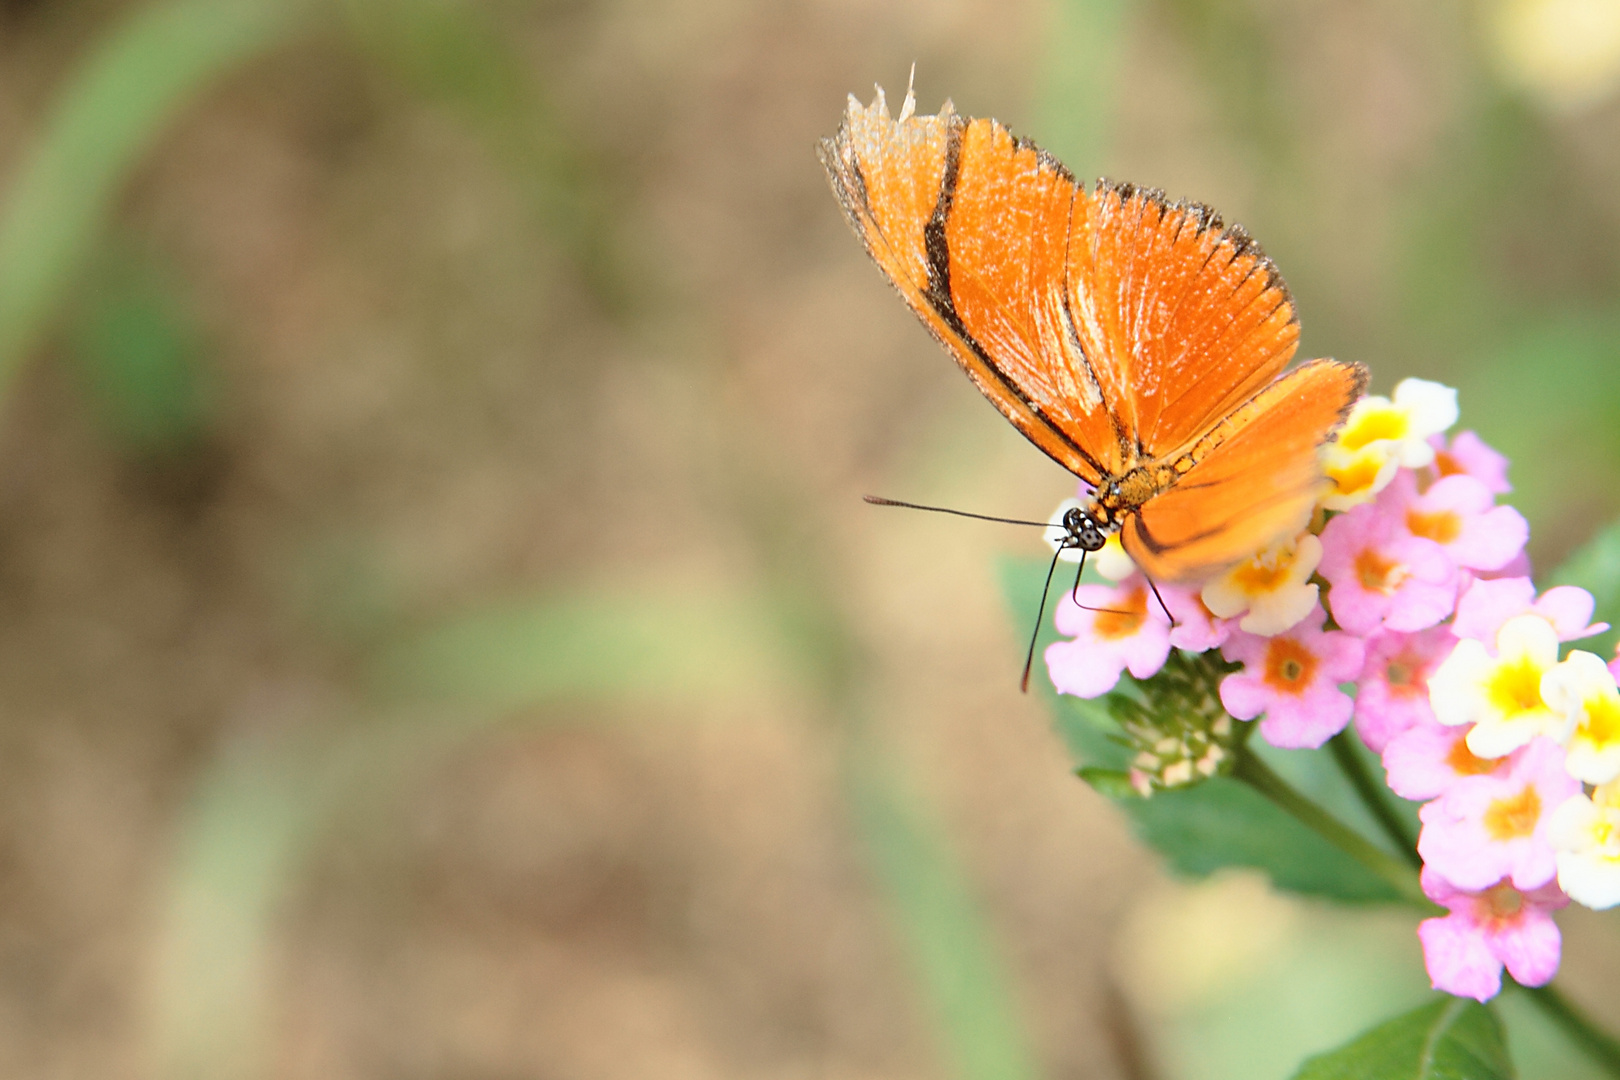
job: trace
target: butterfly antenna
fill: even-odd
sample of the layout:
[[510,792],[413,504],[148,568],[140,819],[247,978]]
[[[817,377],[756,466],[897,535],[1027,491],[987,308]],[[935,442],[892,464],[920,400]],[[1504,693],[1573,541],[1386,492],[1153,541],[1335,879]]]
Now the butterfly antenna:
[[984,521],[1046,528],[1055,526],[1051,521],[1035,521],[979,514],[956,509],[911,503],[868,494],[863,496],[863,501],[874,505],[898,507],[941,513]]
[[1021,691],[1027,693],[1032,667],[1034,651],[1044,617],[1044,609],[1050,584],[1055,572],[1056,565],[1064,548],[1060,546],[1054,554],[1041,594],[1039,607],[1028,649],[1020,685]]

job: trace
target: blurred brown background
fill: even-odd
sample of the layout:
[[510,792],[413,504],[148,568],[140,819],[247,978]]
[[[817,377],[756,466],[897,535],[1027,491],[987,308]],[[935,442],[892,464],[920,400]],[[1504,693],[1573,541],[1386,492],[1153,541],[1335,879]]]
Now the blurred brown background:
[[[998,558],[1039,554],[1029,535],[863,506],[864,491],[1042,518],[1073,484],[986,407],[871,268],[837,212],[812,151],[876,80],[898,101],[914,61],[920,107],[998,116],[1089,175],[1106,173],[1212,203],[1260,238],[1297,293],[1307,352],[1367,362],[1381,392],[1409,373],[1459,385],[1465,423],[1510,453],[1539,566],[1552,566],[1616,512],[1620,435],[1620,6],[1605,0],[1066,0],[863,3],[849,0],[8,1],[0,15],[0,723],[0,1076],[521,1078],[1272,1077],[1424,992],[1407,916],[1328,912],[1239,877],[1170,884],[1103,801],[1075,779],[1038,696],[1016,693],[1023,638],[999,593]],[[1601,1004],[1620,965],[1611,919],[1570,917],[1567,988]],[[1512,1013],[1526,1076],[1585,1076],[1532,1018]]]

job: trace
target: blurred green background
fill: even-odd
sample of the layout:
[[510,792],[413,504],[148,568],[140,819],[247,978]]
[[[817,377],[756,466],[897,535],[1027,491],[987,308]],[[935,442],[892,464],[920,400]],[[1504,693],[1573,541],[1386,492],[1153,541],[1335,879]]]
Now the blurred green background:
[[[1460,387],[1464,422],[1508,453],[1538,566],[1553,567],[1620,507],[1620,3],[1615,0],[935,0],[881,4],[844,0],[5,0],[0,28],[0,1076],[546,1078],[1269,1078],[1423,996],[1410,917],[1306,905],[1239,875],[1194,885],[1169,881],[1104,802],[1079,783],[1040,703],[1015,692],[1022,638],[997,593],[997,557],[1038,553],[1030,536],[864,507],[863,492],[1043,517],[1073,483],[994,415],[886,288],[842,223],[812,153],[853,93],[900,92],[915,61],[919,106],[998,116],[1087,175],[1108,174],[1211,203],[1262,241],[1296,292],[1307,353],[1367,362],[1380,392],[1412,373]],[[1620,943],[1607,916],[1569,914],[1564,986],[1616,1023]],[[1587,1076],[1555,1037],[1510,1002],[1510,1034],[1528,1077]]]

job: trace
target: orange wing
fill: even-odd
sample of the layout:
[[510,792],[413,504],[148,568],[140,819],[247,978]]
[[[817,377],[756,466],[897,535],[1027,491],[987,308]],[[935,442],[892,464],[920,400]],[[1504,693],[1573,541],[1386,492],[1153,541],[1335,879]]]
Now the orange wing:
[[820,155],[841,206],[874,260],[935,337],[943,343],[983,393],[1027,437],[1058,462],[1093,485],[1120,470],[1113,423],[1086,363],[1064,334],[1063,254],[1079,189],[1055,159],[1013,139],[990,121],[964,121],[946,105],[937,116],[912,116],[910,95],[897,120],[890,117],[881,89],[869,108],[851,97],[844,122],[834,138],[821,142]]
[[1160,192],[1103,182],[1089,197],[1058,161],[992,120],[963,120],[947,106],[936,116],[913,116],[910,95],[898,119],[890,118],[881,90],[868,108],[851,97],[843,126],[820,150],[836,195],[871,255],[914,310],[1000,411],[1049,455],[1089,482],[1123,473],[1138,463],[1172,456],[1276,376],[1293,356],[1298,334],[1291,300],[1273,265],[1240,228],[1226,228],[1206,206],[1167,202]]
[[1118,402],[1141,458],[1171,458],[1277,376],[1292,357],[1297,346],[1298,325],[1290,295],[1272,263],[1240,227],[1224,228],[1218,214],[1198,203],[1169,203],[1161,192],[1103,181],[1086,204],[1086,216],[1071,247],[1070,275],[1075,284],[1072,300],[1081,347],[1105,377],[1105,393]]
[[1190,452],[1196,463],[1167,491],[1151,499],[1125,521],[1120,537],[1128,554],[1151,578],[1174,581],[1250,556],[1280,536],[1303,529],[1324,483],[1316,450],[1364,390],[1368,374],[1360,365],[1319,360],[1306,363],[1263,389],[1197,442]]

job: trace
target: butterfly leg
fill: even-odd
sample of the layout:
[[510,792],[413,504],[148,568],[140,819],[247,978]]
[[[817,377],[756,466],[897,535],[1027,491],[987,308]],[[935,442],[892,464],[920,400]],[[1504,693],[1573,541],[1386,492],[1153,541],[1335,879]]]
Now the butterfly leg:
[[1078,588],[1081,582],[1087,556],[1090,553],[1083,547],[1073,586],[1071,590],[1071,599],[1078,605]]
[[1172,629],[1179,625],[1173,614],[1169,610],[1156,585],[1152,579],[1144,574],[1144,578],[1147,582],[1152,592],[1166,616]]

